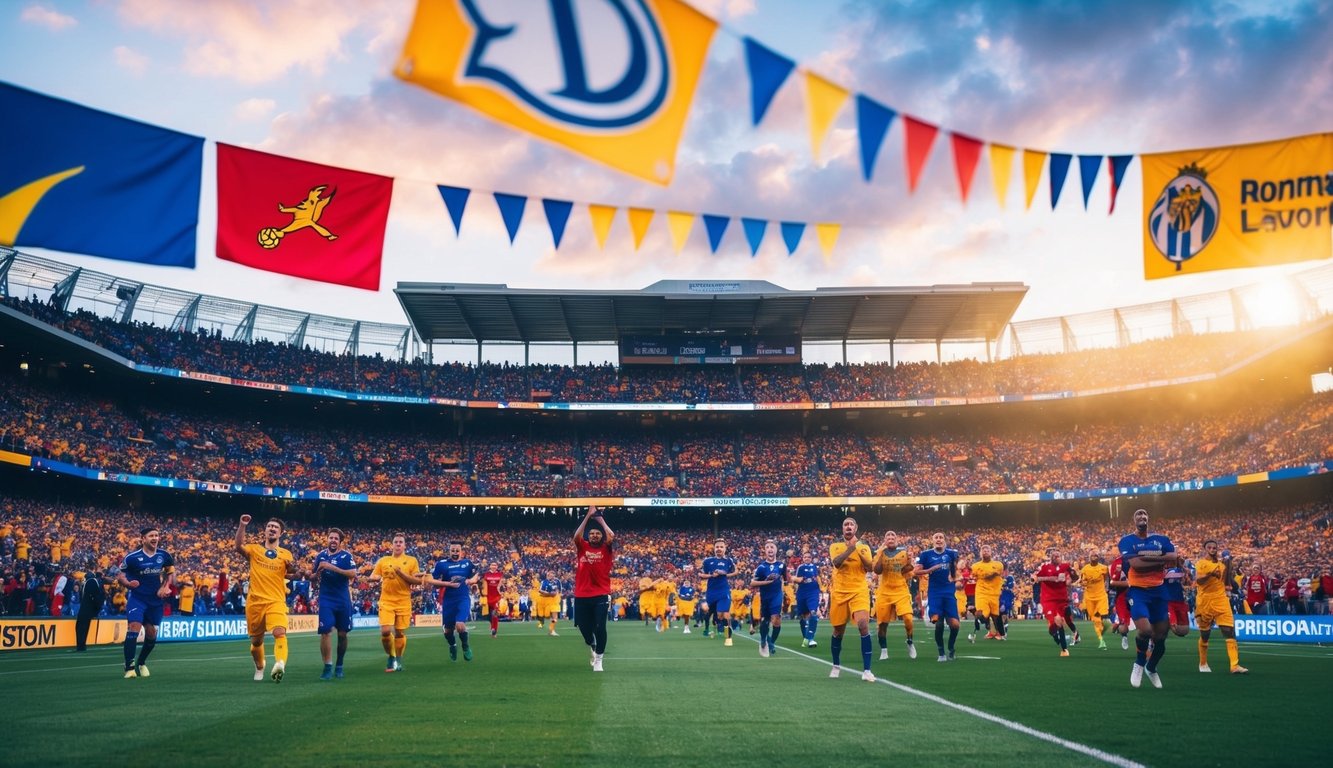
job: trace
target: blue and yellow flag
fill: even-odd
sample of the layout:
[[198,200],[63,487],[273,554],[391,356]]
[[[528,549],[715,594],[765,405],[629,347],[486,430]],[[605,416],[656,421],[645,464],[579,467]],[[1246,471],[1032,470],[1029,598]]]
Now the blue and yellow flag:
[[603,0],[599,2],[552,0],[546,3],[514,3],[501,0],[419,0],[413,25],[395,71],[396,76],[463,103],[503,123],[547,139],[620,170],[659,184],[668,184],[673,174],[676,149],[716,23],[679,0]]
[[2,83],[0,87],[0,182],[0,244],[39,247],[157,265],[194,268],[201,179],[203,139],[140,123]]
[[1333,134],[1321,134],[1256,144],[1142,155],[1144,214],[1144,273],[1146,280],[1216,270],[1263,266],[1333,257]]

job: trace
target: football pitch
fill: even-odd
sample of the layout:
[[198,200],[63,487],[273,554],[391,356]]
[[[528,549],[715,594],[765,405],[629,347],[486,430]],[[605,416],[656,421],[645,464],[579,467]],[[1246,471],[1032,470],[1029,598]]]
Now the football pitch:
[[296,635],[283,683],[255,682],[246,641],[159,644],[150,660],[151,678],[122,680],[120,647],[0,654],[0,701],[6,702],[2,765],[229,765],[375,765],[588,766],[741,764],[818,766],[838,763],[938,765],[1327,765],[1333,712],[1333,647],[1250,644],[1240,647],[1249,676],[1230,676],[1220,637],[1213,633],[1211,675],[1197,672],[1196,635],[1171,639],[1160,670],[1164,689],[1129,687],[1131,656],[1114,637],[1105,652],[1087,638],[1064,659],[1037,622],[1014,622],[1009,642],[959,640],[957,662],[937,663],[932,634],[917,628],[918,659],[907,659],[900,624],[890,628],[890,661],[875,661],[876,684],[861,681],[859,645],[852,628],[841,678],[829,679],[828,630],[821,626],[818,648],[802,649],[796,622],[785,623],[776,656],[764,659],[744,627],[731,648],[698,633],[663,632],[625,621],[611,624],[605,674],[590,671],[588,649],[568,622],[553,639],[532,624],[503,624],[496,640],[481,623],[471,635],[475,659],[451,661],[438,629],[412,629],[401,673],[386,674],[378,634],[374,629],[352,631],[345,680],[323,682],[316,636]]

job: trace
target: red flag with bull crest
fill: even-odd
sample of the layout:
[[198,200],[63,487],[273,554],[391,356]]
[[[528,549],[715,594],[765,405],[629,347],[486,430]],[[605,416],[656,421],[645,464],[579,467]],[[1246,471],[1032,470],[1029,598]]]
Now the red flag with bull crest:
[[219,143],[217,149],[218,218],[217,229],[217,257],[262,270],[303,278],[378,291],[384,238],[392,190],[392,178],[287,158]]

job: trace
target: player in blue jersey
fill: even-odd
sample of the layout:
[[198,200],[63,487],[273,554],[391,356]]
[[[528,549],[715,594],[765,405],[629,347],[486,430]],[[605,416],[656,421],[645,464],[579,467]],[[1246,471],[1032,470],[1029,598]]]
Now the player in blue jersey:
[[[344,533],[336,527],[328,529],[327,546],[315,558],[314,574],[317,579],[318,589],[319,616],[318,629],[320,649],[324,664],[320,679],[327,680],[344,678],[344,659],[348,644],[348,633],[352,627],[352,604],[350,592],[350,583],[357,575],[354,557],[344,547]],[[331,633],[336,630],[338,636],[336,666],[333,662]]]
[[445,638],[449,646],[450,660],[457,660],[459,643],[462,648],[465,661],[472,660],[467,623],[471,614],[471,603],[470,588],[480,580],[480,572],[470,559],[462,557],[462,542],[450,542],[448,558],[439,560],[430,575],[421,577],[420,582],[444,588],[445,592],[441,610],[441,618]]
[[[151,526],[141,529],[141,545],[139,549],[126,555],[120,563],[117,581],[128,590],[126,606],[127,630],[124,642],[124,678],[149,677],[150,673],[145,663],[155,645],[158,627],[163,618],[163,600],[170,592],[174,583],[174,560],[170,554],[157,548],[160,542],[160,529]],[[144,632],[144,643],[136,658],[135,653],[140,629]]]
[[802,554],[802,562],[796,569],[792,581],[798,584],[796,592],[795,609],[800,618],[804,646],[813,647],[817,645],[815,638],[817,629],[820,594],[819,574],[818,567],[813,562],[813,556],[807,548]]
[[[940,662],[955,660],[955,644],[959,629],[959,617],[955,586],[957,575],[958,554],[956,550],[945,547],[946,541],[943,532],[936,532],[932,537],[933,548],[925,550],[919,555],[913,573],[914,578],[928,574],[927,599],[927,615],[935,627],[935,636]],[[949,629],[947,652],[945,647],[944,630],[946,621]]]
[[1157,669],[1165,650],[1165,640],[1170,627],[1167,589],[1165,585],[1165,572],[1168,567],[1178,564],[1181,559],[1170,539],[1163,534],[1149,533],[1149,513],[1140,508],[1134,514],[1135,532],[1125,536],[1119,542],[1118,549],[1127,568],[1127,600],[1137,632],[1135,641],[1137,650],[1136,658],[1130,677],[1132,687],[1139,688],[1145,673],[1154,687],[1163,688]]
[[760,601],[759,615],[760,653],[760,657],[768,657],[775,652],[776,642],[781,626],[781,614],[783,598],[783,588],[789,577],[786,562],[777,560],[777,546],[774,540],[768,539],[763,546],[763,559],[756,568],[749,586],[759,589],[756,599]]
[[1006,573],[1000,595],[1000,610],[1001,614],[999,626],[999,640],[1007,639],[1007,627],[1008,621],[1013,612],[1016,596],[1015,589],[1016,585],[1015,576]]
[[731,616],[731,594],[729,577],[737,573],[736,561],[727,556],[727,543],[719,538],[714,545],[714,555],[704,560],[701,570],[702,575],[706,578],[705,600],[709,606],[710,612],[716,615],[719,627],[718,634],[725,636],[725,646],[733,646]]

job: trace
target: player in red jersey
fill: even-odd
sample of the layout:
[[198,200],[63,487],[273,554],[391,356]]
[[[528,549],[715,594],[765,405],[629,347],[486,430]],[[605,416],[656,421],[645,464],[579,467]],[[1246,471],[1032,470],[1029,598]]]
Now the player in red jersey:
[[574,612],[575,622],[591,652],[591,664],[594,672],[603,672],[603,658],[606,646],[606,624],[611,586],[614,535],[596,506],[590,506],[587,513],[573,535],[576,551],[576,560],[574,594]]
[[1077,580],[1077,575],[1068,563],[1062,562],[1058,549],[1052,548],[1048,550],[1049,560],[1040,567],[1034,577],[1034,581],[1041,583],[1041,601],[1042,609],[1048,623],[1048,631],[1054,641],[1061,649],[1060,656],[1065,657],[1069,655],[1068,648],[1070,638],[1066,635],[1066,627],[1072,629],[1069,620],[1069,585]]
[[485,585],[485,596],[490,622],[491,637],[496,637],[498,633],[498,608],[505,576],[501,571],[497,562],[491,562],[481,578]]
[[1266,614],[1269,596],[1268,577],[1264,575],[1258,563],[1255,563],[1249,575],[1244,578],[1245,600],[1252,614]]
[[1121,644],[1122,650],[1128,650],[1129,646],[1128,636],[1129,628],[1133,624],[1127,599],[1128,577],[1123,564],[1123,559],[1117,552],[1117,556],[1112,561],[1110,572],[1110,587],[1115,592],[1113,632],[1118,632],[1121,636]]
[[973,630],[969,633],[967,638],[970,643],[975,643],[976,636],[981,627],[980,615],[977,610],[976,603],[976,595],[977,579],[972,572],[970,563],[960,571],[958,575],[963,584],[966,601],[966,610],[972,614],[974,625]]

